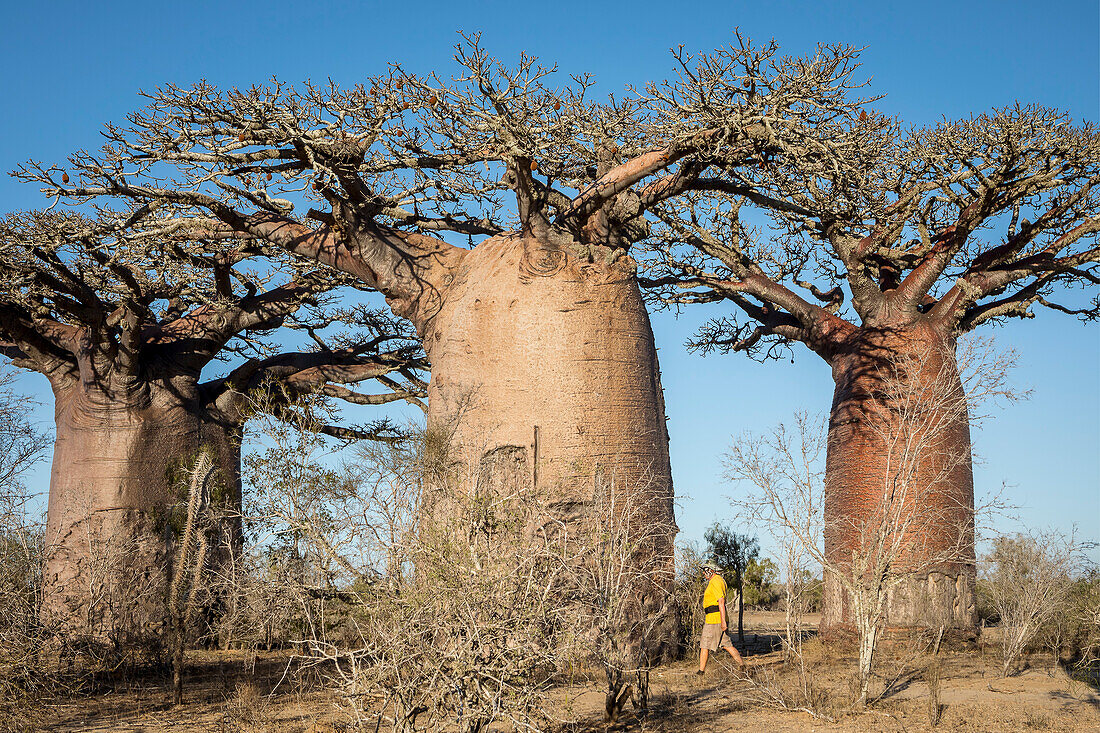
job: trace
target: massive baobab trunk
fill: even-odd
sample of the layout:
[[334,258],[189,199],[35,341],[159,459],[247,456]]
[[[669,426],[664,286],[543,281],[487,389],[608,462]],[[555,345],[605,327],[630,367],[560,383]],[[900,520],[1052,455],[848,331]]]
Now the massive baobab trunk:
[[[54,375],[56,434],[47,523],[47,553],[43,621],[67,632],[119,640],[157,640],[164,622],[169,562],[179,528],[170,509],[185,498],[179,494],[181,476],[202,449],[211,452],[217,471],[209,500],[220,512],[222,544],[207,554],[214,565],[241,546],[242,536],[239,512],[242,500],[241,447],[243,425],[252,408],[249,394],[272,387],[268,405],[274,407],[333,383],[356,383],[405,368],[420,368],[419,358],[399,351],[365,356],[357,349],[283,354],[263,360],[250,360],[229,375],[200,384],[194,374],[156,377],[101,376],[91,386],[67,375]],[[372,398],[372,404],[406,398],[410,394],[398,389]],[[171,360],[151,355],[145,369],[155,374],[154,361],[171,364]],[[378,437],[346,428],[340,435],[364,438]]]
[[533,478],[537,471],[539,486],[554,490],[560,503],[583,503],[590,498],[594,473],[601,469],[619,485],[655,499],[653,511],[671,517],[671,486],[667,435],[653,336],[628,256],[610,265],[585,263],[561,250],[543,250],[549,257],[541,264],[524,255],[538,244],[518,237],[497,237],[469,252],[444,298],[443,305],[422,336],[434,370],[429,389],[429,418],[438,422],[458,417],[456,443],[479,453],[507,444],[529,449]]
[[[854,553],[883,552],[894,573],[908,573],[890,592],[887,608],[888,627],[937,626],[972,629],[976,621],[974,598],[975,566],[973,527],[974,497],[968,410],[956,360],[954,339],[924,324],[896,330],[861,329],[832,361],[835,389],[829,428],[826,471],[825,552],[832,562],[847,567]],[[823,626],[850,623],[848,600],[836,580],[827,578]]]
[[193,384],[176,383],[169,386],[146,383],[130,391],[93,388],[74,383],[55,387],[56,433],[47,520],[43,621],[66,632],[122,642],[155,640],[163,628],[167,561],[174,540],[168,510],[177,500],[174,477],[203,447],[214,452],[221,467],[221,483],[232,501],[239,499],[239,452],[233,437],[216,424],[204,422]]
[[[372,404],[415,397],[423,383],[412,373],[424,367],[404,324],[371,317],[362,340],[340,347],[274,354],[264,335],[284,325],[305,304],[338,284],[327,272],[293,267],[293,280],[262,290],[251,280],[235,290],[234,267],[250,261],[250,253],[208,242],[190,242],[152,207],[143,207],[128,217],[104,216],[94,221],[65,212],[33,212],[0,220],[0,263],[13,275],[0,283],[0,356],[48,377],[55,395],[56,441],[48,510],[43,620],[59,632],[113,639],[157,639],[164,620],[166,568],[175,539],[176,476],[206,448],[220,469],[207,499],[220,518],[224,550],[241,541],[239,513],[241,428],[250,411],[248,394],[276,385],[265,405],[280,410],[301,395],[323,388],[330,396]],[[245,359],[227,375],[199,383],[204,368],[224,353]],[[343,386],[383,377],[392,393],[362,396]],[[363,431],[337,426],[320,426],[343,437],[377,437],[386,429]],[[205,557],[216,565],[225,553],[214,550]]]
[[[437,77],[415,77],[396,67],[350,95],[326,92],[307,110],[278,90],[260,100],[254,91],[207,97],[215,115],[194,115],[193,102],[171,92],[158,97],[156,113],[133,115],[131,129],[111,138],[122,152],[179,166],[182,181],[201,171],[203,185],[165,189],[159,180],[111,181],[79,164],[79,183],[60,195],[113,196],[209,213],[192,219],[194,231],[210,237],[250,237],[332,267],[385,295],[392,311],[415,324],[432,366],[429,426],[450,429],[459,458],[488,472],[503,457],[522,471],[558,514],[588,525],[595,495],[615,494],[615,506],[643,511],[663,528],[644,554],[665,564],[668,585],[672,579],[673,513],[667,435],[652,336],[628,250],[653,234],[655,208],[693,188],[697,153],[728,166],[757,155],[768,131],[738,116],[722,128],[654,130],[656,150],[641,145],[629,107],[595,105],[586,98],[587,80],[568,91],[544,86],[546,70],[524,61],[512,70],[490,58],[474,41],[455,58],[468,70],[445,85]],[[246,199],[205,183],[257,174],[273,195]],[[282,195],[305,187],[316,206],[292,214]],[[162,131],[174,124],[187,131],[185,141],[162,147]],[[131,149],[130,133],[148,129],[156,141]],[[450,244],[455,236],[468,237],[469,250]]]
[[[667,566],[667,582],[672,581],[673,499],[664,404],[650,322],[636,282],[634,261],[624,254],[612,262],[590,262],[564,247],[516,235],[500,235],[484,242],[464,255],[439,292],[439,309],[418,324],[433,371],[429,389],[429,424],[451,430],[454,454],[468,465],[480,466],[484,457],[506,447],[518,448],[531,484],[555,515],[578,528],[592,515],[597,486],[611,486],[619,506],[632,508],[635,521],[660,528],[644,562],[657,558]],[[645,641],[652,656],[665,654],[672,639],[671,630],[663,628]],[[657,613],[662,599],[641,599],[645,613]]]

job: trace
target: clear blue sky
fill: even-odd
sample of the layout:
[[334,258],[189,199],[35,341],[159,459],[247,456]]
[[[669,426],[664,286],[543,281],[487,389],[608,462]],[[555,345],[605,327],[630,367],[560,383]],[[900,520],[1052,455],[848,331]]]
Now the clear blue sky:
[[[645,2],[456,3],[194,2],[187,3],[83,2],[17,3],[5,2],[0,91],[6,107],[0,120],[0,166],[6,172],[28,157],[57,161],[78,147],[99,147],[98,130],[141,104],[135,92],[168,82],[187,86],[202,78],[223,86],[244,86],[276,76],[287,81],[329,78],[349,85],[397,60],[413,71],[449,70],[456,30],[482,31],[486,46],[507,60],[525,50],[560,65],[562,71],[595,73],[605,92],[664,75],[671,69],[667,50],[675,44],[704,51],[729,42],[735,25],[755,40],[777,39],[785,53],[804,54],[820,41],[866,46],[862,61],[875,91],[890,94],[877,107],[915,124],[962,116],[1019,101],[1062,108],[1078,119],[1098,120],[1100,22],[1096,0],[1065,2],[752,2],[659,3]],[[1100,540],[1100,329],[1052,313],[995,330],[1000,344],[1020,352],[1016,383],[1034,391],[1030,401],[1007,407],[976,434],[978,493],[1005,483],[1029,524],[1067,528],[1075,522],[1085,537]],[[738,356],[700,358],[686,353],[681,343],[707,315],[700,308],[677,320],[662,313],[654,318],[666,389],[682,539],[698,539],[707,523],[730,515],[719,462],[732,434],[769,427],[799,409],[827,411],[833,387],[825,363],[801,350],[794,363],[758,365]],[[43,205],[35,189],[0,179],[3,211]],[[29,376],[21,382],[48,404],[50,396],[41,377]],[[41,470],[35,481],[44,488],[48,472]]]

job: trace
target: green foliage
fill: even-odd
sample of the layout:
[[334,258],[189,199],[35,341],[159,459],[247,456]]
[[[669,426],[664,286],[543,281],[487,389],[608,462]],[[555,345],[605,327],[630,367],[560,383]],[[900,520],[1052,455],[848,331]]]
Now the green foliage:
[[778,601],[782,594],[778,585],[779,571],[777,564],[768,557],[750,559],[745,569],[743,594],[745,605],[759,608],[768,607]]
[[743,584],[746,572],[750,563],[756,561],[759,557],[760,550],[757,538],[735,532],[731,529],[715,523],[703,533],[707,548],[706,553],[719,567],[728,584],[740,588]]

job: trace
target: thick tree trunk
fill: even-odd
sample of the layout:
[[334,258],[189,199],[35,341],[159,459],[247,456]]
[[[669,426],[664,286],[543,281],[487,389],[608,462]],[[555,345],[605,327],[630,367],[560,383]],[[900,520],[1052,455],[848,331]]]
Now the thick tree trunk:
[[216,451],[234,497],[239,498],[239,452],[224,452],[231,440],[210,440],[218,426],[203,426],[198,405],[178,388],[147,385],[122,397],[104,390],[75,385],[55,390],[56,437],[47,516],[45,586],[42,616],[45,623],[66,635],[92,638],[119,644],[155,644],[164,632],[168,562],[174,538],[168,508],[178,500],[174,484],[180,468],[193,459],[204,444]]
[[[635,539],[645,532],[644,562],[658,562],[650,570],[664,587],[672,581],[672,544],[676,532],[664,405],[651,326],[635,278],[635,265],[628,256],[613,262],[586,262],[565,248],[514,235],[499,236],[480,244],[463,259],[441,296],[439,311],[419,326],[433,371],[429,389],[429,425],[452,431],[452,456],[477,470],[487,457],[510,447],[526,474],[525,481],[568,526],[580,527],[595,515],[598,487],[609,486],[617,509],[630,514]],[[659,593],[642,591],[634,617],[633,645],[655,657],[670,653],[674,642],[672,617]],[[634,593],[646,585],[640,580],[622,591]],[[659,618],[655,630],[645,631],[647,620]]]
[[[832,563],[849,568],[853,557],[881,553],[890,573],[904,575],[890,591],[886,606],[887,627],[941,626],[970,630],[976,625],[973,520],[974,500],[969,421],[956,361],[954,340],[923,324],[899,330],[862,330],[832,362],[835,386],[828,437],[825,512],[825,552]],[[852,626],[851,606],[838,582],[827,575],[822,626]]]

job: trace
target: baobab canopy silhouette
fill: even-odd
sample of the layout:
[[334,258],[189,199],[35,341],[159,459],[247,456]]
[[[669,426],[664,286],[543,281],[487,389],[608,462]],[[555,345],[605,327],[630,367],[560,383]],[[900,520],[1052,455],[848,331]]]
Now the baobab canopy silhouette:
[[[669,558],[675,529],[664,409],[652,333],[629,251],[651,233],[648,211],[684,193],[707,165],[754,165],[761,152],[803,139],[802,125],[813,125],[849,82],[851,49],[825,46],[813,58],[782,61],[787,96],[776,99],[785,117],[801,124],[776,128],[753,105],[755,89],[724,90],[758,112],[727,118],[705,103],[686,107],[657,86],[599,103],[589,101],[592,79],[576,75],[561,89],[549,86],[550,70],[524,54],[514,68],[496,62],[473,36],[457,47],[458,77],[416,76],[398,65],[352,89],[306,84],[296,89],[277,82],[243,91],[168,87],[149,93],[147,107],[105,131],[109,143],[100,153],[77,152],[63,169],[31,162],[16,174],[41,185],[46,194],[73,202],[116,197],[171,206],[200,232],[244,234],[334,267],[383,293],[391,309],[414,323],[432,366],[428,426],[454,425],[455,455],[474,464],[504,448],[527,483],[550,492],[559,515],[567,521],[588,513],[597,477],[644,500],[651,519],[668,527],[652,557]],[[694,100],[708,99],[710,79],[691,75],[687,91]]]
[[[174,499],[172,476],[203,447],[218,458],[219,485],[230,509],[240,503],[240,432],[252,406],[251,392],[262,389],[276,397],[265,401],[277,412],[296,409],[296,398],[316,393],[367,404],[418,397],[424,360],[409,328],[390,316],[346,308],[340,315],[363,326],[360,332],[326,339],[324,327],[335,317],[325,294],[349,279],[312,262],[299,262],[250,238],[191,239],[152,205],[120,213],[101,210],[94,220],[69,210],[13,214],[0,221],[0,260],[7,275],[0,284],[0,353],[17,366],[45,374],[54,393],[56,431],[47,518],[44,622],[71,634],[114,635],[116,641],[156,634],[162,622],[166,555],[172,548],[160,524]],[[394,438],[393,427],[383,421],[363,426],[331,425],[323,429],[341,438]],[[314,337],[310,346],[298,351],[277,347],[272,334],[287,338],[291,326]],[[371,379],[381,380],[385,393],[365,396],[345,386]],[[217,376],[218,361],[228,366]]]
[[[736,307],[732,315],[708,322],[690,342],[700,352],[741,352],[761,360],[785,357],[801,342],[830,365],[835,383],[827,450],[826,551],[839,563],[858,541],[857,524],[874,514],[875,494],[891,469],[880,431],[870,430],[870,414],[896,411],[889,394],[918,394],[918,388],[886,390],[881,386],[902,376],[916,385],[951,382],[956,402],[965,399],[956,364],[956,339],[981,325],[1031,317],[1041,307],[1089,320],[1100,315],[1096,287],[1100,282],[1100,195],[1100,137],[1091,123],[1076,123],[1059,111],[1018,105],[961,120],[914,128],[874,112],[871,100],[838,101],[813,132],[813,144],[765,151],[758,166],[712,167],[712,178],[696,180],[694,194],[653,212],[662,221],[645,262],[653,299],[666,305],[724,301]],[[930,553],[950,548],[972,520],[974,504],[969,422],[965,408],[926,409],[928,425],[952,415],[952,426],[937,425],[937,442],[922,465],[920,481],[933,487],[925,500],[932,511],[943,511],[942,537],[919,543]],[[930,609],[962,627],[974,625],[974,555],[972,539],[957,554],[897,591],[890,613],[890,625],[920,624]],[[783,92],[785,82],[769,52],[737,58],[711,57],[701,66],[726,70],[763,98]],[[842,594],[834,583],[827,591],[824,624],[848,622]],[[788,124],[780,114],[770,125]]]

